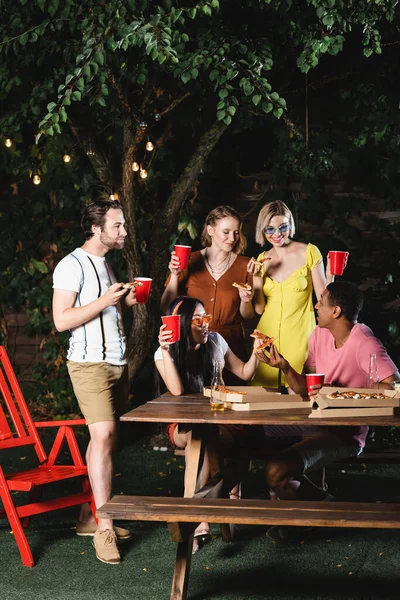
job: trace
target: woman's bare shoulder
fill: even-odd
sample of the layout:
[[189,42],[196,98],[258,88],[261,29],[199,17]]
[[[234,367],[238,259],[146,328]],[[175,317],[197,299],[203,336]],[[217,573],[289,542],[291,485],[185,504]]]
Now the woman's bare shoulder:
[[305,254],[308,244],[301,242],[296,241],[292,241],[290,245],[291,247],[291,251],[295,253],[301,253]]

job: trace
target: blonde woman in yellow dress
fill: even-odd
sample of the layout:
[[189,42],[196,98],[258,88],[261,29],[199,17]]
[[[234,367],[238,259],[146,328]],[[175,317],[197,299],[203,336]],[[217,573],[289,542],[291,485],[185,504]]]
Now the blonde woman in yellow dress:
[[[272,245],[270,249],[261,253],[256,259],[252,258],[248,265],[248,271],[253,275],[254,309],[261,316],[257,328],[271,337],[275,338],[274,344],[280,353],[285,356],[298,372],[302,372],[303,366],[307,357],[308,339],[316,324],[313,303],[313,290],[318,300],[327,284],[332,280],[329,270],[325,277],[322,255],[315,245],[294,241],[295,227],[293,216],[285,202],[278,200],[266,204],[259,213],[256,228],[256,240],[262,247],[267,242]],[[282,385],[287,385],[282,373],[265,364],[260,363],[252,384],[278,389]]]

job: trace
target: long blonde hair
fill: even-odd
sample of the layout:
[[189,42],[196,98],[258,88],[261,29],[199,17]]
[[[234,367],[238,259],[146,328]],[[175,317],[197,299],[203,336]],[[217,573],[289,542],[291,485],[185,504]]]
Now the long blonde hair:
[[241,216],[231,207],[227,205],[222,205],[215,208],[207,215],[201,235],[201,242],[204,247],[211,247],[212,240],[207,230],[207,226],[216,227],[217,222],[227,217],[232,217],[238,220],[239,226],[239,237],[232,250],[235,254],[241,254],[245,249],[247,245],[246,237],[243,232],[243,222]]
[[276,200],[266,204],[261,210],[257,219],[255,236],[256,242],[262,246],[265,246],[265,237],[264,230],[269,224],[272,218],[276,216],[284,216],[289,219],[290,229],[290,237],[293,237],[295,233],[295,225],[293,215],[288,206],[282,200]]

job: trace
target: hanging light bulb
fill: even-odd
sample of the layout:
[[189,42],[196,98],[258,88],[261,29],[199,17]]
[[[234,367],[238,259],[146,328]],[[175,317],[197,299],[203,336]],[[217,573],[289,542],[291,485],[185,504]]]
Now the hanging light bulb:
[[109,199],[113,201],[115,200],[119,200],[119,197],[117,192],[114,192],[110,194]]
[[64,163],[69,163],[71,160],[71,156],[69,154],[65,154],[64,153],[63,158]]
[[140,165],[139,167],[139,163],[135,161],[135,162],[132,163],[132,170],[135,172],[139,171]]
[[146,144],[146,150],[150,152],[154,150],[154,144],[150,141],[149,140]]
[[35,185],[39,185],[41,183],[41,179],[39,175],[37,174],[35,174],[32,179],[32,180],[34,184]]
[[86,150],[86,155],[89,156],[94,156],[95,154],[94,148],[93,146],[93,142],[91,138],[88,141],[88,142]]
[[5,145],[8,149],[9,148],[11,147],[13,143],[11,139],[9,138],[8,137],[5,141]]
[[147,123],[144,121],[140,121],[139,124],[140,129],[145,130],[147,127]]
[[142,179],[146,179],[148,175],[148,174],[146,170],[142,168],[141,170],[140,168],[140,176]]
[[160,113],[155,113],[154,116],[155,121],[158,122],[160,121],[162,117]]

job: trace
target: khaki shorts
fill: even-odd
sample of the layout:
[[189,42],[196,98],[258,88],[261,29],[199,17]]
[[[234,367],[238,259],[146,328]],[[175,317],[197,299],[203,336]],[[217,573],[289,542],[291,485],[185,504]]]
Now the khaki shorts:
[[88,425],[98,422],[111,421],[118,421],[120,416],[128,411],[128,375],[126,365],[120,366],[105,363],[80,363],[72,361],[67,361],[67,366],[74,390],[82,413]]

